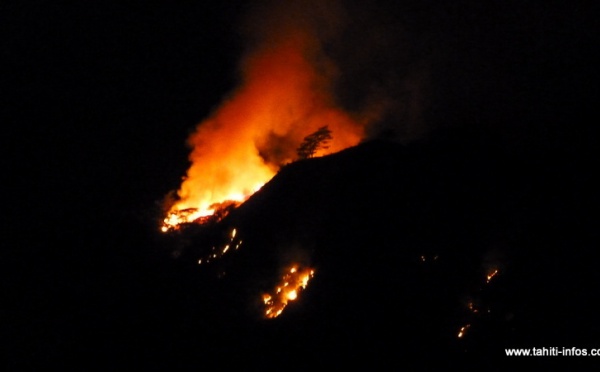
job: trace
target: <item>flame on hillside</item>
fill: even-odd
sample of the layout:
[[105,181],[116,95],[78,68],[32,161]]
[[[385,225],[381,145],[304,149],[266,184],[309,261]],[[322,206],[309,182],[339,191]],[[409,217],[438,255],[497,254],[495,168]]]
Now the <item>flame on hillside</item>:
[[266,318],[275,318],[281,314],[290,301],[296,300],[301,290],[305,289],[309,281],[314,275],[314,270],[310,268],[301,268],[297,265],[293,265],[283,276],[280,282],[275,288],[273,292],[263,294],[262,298],[265,308],[264,314]]
[[[328,127],[333,137],[327,149],[313,154],[319,156],[336,152],[359,143],[364,136],[364,123],[360,123],[338,106],[333,94],[333,84],[338,73],[337,68],[325,54],[322,46],[323,30],[331,27],[337,10],[329,9],[317,2],[310,8],[301,2],[282,5],[275,5],[248,29],[254,38],[253,48],[241,62],[241,85],[231,93],[211,115],[199,124],[187,142],[192,150],[189,156],[191,164],[175,197],[165,201],[166,213],[161,228],[164,232],[177,228],[181,223],[202,222],[207,217],[215,214],[222,203],[240,204],[272,178],[281,166],[295,160],[297,148],[306,136],[324,126]],[[296,16],[300,11],[306,16]]]
[[241,239],[237,238],[237,229],[233,228],[229,235],[229,239],[221,244],[220,246],[214,245],[211,248],[211,250],[201,257],[197,261],[199,265],[206,264],[221,258],[228,252],[234,251],[239,249],[243,242]]
[[463,338],[465,335],[467,331],[470,327],[472,325],[468,324],[464,326],[462,326],[459,330],[459,331],[457,335],[458,338]]
[[491,280],[498,274],[499,270],[497,269],[491,269],[486,275],[486,283],[490,283]]

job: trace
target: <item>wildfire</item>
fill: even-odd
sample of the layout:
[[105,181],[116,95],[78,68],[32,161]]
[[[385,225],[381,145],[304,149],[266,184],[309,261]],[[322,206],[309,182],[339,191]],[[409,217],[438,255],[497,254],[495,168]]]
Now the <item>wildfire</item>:
[[280,315],[289,302],[297,299],[300,291],[306,288],[308,282],[314,275],[314,270],[310,268],[299,269],[298,265],[293,265],[282,278],[280,284],[276,286],[273,293],[267,293],[262,295],[262,299],[265,306],[265,318],[274,318]]
[[179,229],[182,224],[189,223],[196,223],[203,224],[212,221],[218,222],[223,219],[232,210],[240,204],[243,200],[239,201],[233,200],[229,200],[219,203],[215,203],[210,206],[210,209],[188,208],[180,210],[172,210],[163,221],[161,228],[161,231],[166,232]]
[[461,327],[457,335],[458,338],[463,338],[466,332],[470,327],[470,324],[464,325],[466,326]]
[[489,283],[493,277],[494,278],[498,273],[498,269],[494,269],[489,272],[488,273],[486,276],[486,283]]
[[[267,17],[262,17],[258,23],[257,39],[252,41],[255,48],[241,60],[241,83],[208,118],[201,122],[187,141],[192,150],[189,156],[191,164],[174,200],[167,200],[166,216],[161,227],[163,232],[176,229],[181,223],[202,222],[219,211],[216,207],[226,201],[239,204],[247,199],[273,177],[281,166],[296,159],[296,151],[303,138],[323,126],[328,126],[333,136],[327,152],[321,151],[313,155],[320,156],[339,151],[359,143],[364,136],[365,123],[360,123],[338,106],[333,91],[336,67],[323,51],[319,33],[320,29],[303,17],[291,16],[281,17],[277,11]],[[289,4],[278,6],[278,11],[289,13]]]
[[234,228],[230,231],[229,240],[217,249],[217,247],[213,246],[210,252],[206,255],[198,260],[198,265],[207,264],[216,259],[220,258],[224,255],[230,250],[238,250],[242,244],[243,240],[236,240],[237,230],[238,229]]
[[468,309],[472,312],[474,313],[478,313],[479,311],[479,310],[476,305],[475,305],[473,301],[469,301],[467,305]]

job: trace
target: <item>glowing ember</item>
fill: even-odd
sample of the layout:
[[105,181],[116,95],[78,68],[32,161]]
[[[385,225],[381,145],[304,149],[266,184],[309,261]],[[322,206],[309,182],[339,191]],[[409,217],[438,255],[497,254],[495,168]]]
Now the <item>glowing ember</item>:
[[468,324],[464,326],[460,328],[460,329],[457,336],[459,338],[463,338],[466,332],[470,327],[470,324]]
[[300,269],[297,265],[293,265],[282,278],[281,282],[275,289],[273,294],[263,294],[262,298],[265,306],[265,318],[274,318],[280,315],[289,302],[297,299],[300,291],[306,288],[308,282],[314,275],[314,270],[309,268]]
[[487,274],[486,279],[486,283],[489,283],[493,277],[494,278],[498,273],[498,270],[496,269],[494,269]]
[[434,255],[434,256],[429,258],[424,255],[421,255],[420,257],[420,261],[425,262],[429,260],[432,261],[430,260],[436,261],[439,257],[438,255]]
[[202,258],[198,258],[198,264],[201,265],[205,263],[210,263],[211,259],[215,259],[220,258],[233,248],[235,250],[239,249],[242,243],[242,240],[236,240],[237,233],[237,229],[234,227],[229,235],[229,240],[221,246],[218,250],[216,246],[213,246],[209,254]]
[[468,309],[474,313],[478,313],[479,311],[479,310],[472,301],[470,301],[467,306],[468,306]]

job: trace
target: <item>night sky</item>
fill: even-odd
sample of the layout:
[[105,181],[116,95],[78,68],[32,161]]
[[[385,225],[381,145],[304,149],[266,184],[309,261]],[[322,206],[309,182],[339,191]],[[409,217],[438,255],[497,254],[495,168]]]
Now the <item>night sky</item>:
[[[128,2],[108,1],[86,2],[11,1],[0,4],[1,66],[4,188],[5,196],[2,288],[4,301],[2,320],[6,339],[15,346],[7,362],[10,367],[62,362],[80,352],[93,359],[94,342],[102,343],[99,354],[143,356],[146,347],[111,349],[109,339],[120,338],[119,345],[138,342],[149,337],[155,343],[148,350],[163,349],[146,324],[155,324],[155,332],[177,338],[166,353],[176,359],[181,345],[195,345],[201,325],[186,331],[179,322],[154,318],[179,316],[169,306],[179,309],[201,279],[189,279],[190,270],[177,274],[162,251],[164,242],[158,235],[159,203],[168,192],[177,188],[189,165],[186,138],[240,82],[239,63],[259,34],[271,32],[270,19],[285,19],[285,6],[269,12],[273,2],[170,2],[162,1]],[[340,70],[333,90],[340,106],[351,112],[365,112],[376,100],[387,103],[385,114],[367,131],[371,138],[392,139],[403,145],[424,143],[437,155],[435,142],[454,143],[459,147],[487,148],[489,143],[512,157],[524,156],[527,164],[551,162],[561,169],[569,169],[580,184],[558,183],[575,191],[577,207],[556,201],[576,219],[590,211],[597,200],[591,180],[597,168],[595,119],[591,119],[592,105],[598,96],[597,69],[590,60],[596,41],[592,2],[569,2],[556,6],[529,1],[490,3],[467,0],[454,2],[412,1],[338,2],[345,14],[339,27],[327,17],[321,27],[333,35],[324,42],[324,49]],[[598,248],[591,217],[572,229],[574,246],[590,248],[581,254],[582,266],[571,263],[574,271],[590,269],[591,250]],[[297,6],[299,17],[311,15],[310,7]],[[192,346],[180,352],[187,364],[192,354]],[[579,346],[576,339],[570,344],[532,346]],[[176,286],[182,293],[171,295]]]

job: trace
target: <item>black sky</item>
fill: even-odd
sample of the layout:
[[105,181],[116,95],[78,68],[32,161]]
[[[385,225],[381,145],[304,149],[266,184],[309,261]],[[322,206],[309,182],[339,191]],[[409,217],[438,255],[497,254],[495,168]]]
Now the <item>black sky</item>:
[[[7,36],[3,50],[5,105],[9,120],[26,122],[35,145],[69,144],[73,155],[89,156],[91,161],[107,155],[103,144],[120,145],[112,151],[114,158],[128,158],[136,150],[119,157],[118,151],[126,151],[149,139],[149,164],[169,168],[177,165],[159,165],[164,156],[155,156],[161,146],[180,147],[188,131],[208,113],[237,83],[237,67],[245,42],[240,25],[250,5],[239,2],[227,5],[186,3],[175,6],[162,2],[133,3],[125,5],[110,1],[75,5],[59,2],[8,2],[3,5],[3,33]],[[347,26],[336,42],[344,43],[330,46],[332,54],[347,76],[341,76],[340,91],[351,103],[362,100],[374,86],[385,94],[403,93],[394,83],[413,71],[422,68],[429,81],[423,104],[424,121],[498,127],[517,126],[526,127],[533,122],[564,122],[591,103],[595,72],[590,69],[591,50],[594,43],[592,9],[585,2],[546,7],[530,1],[490,5],[467,1],[444,4],[410,1],[398,3],[381,1],[367,5],[350,1],[346,6]]]
[[[91,183],[69,188],[83,198],[90,196],[84,188],[112,188],[113,196],[128,195],[119,201],[125,203],[140,194],[139,185],[150,185],[157,174],[172,188],[186,167],[185,137],[238,83],[237,67],[246,43],[241,25],[250,6],[239,1],[228,5],[154,2],[123,4],[108,1],[74,5],[61,2],[10,2],[3,4],[3,33],[7,36],[2,52],[5,120],[25,135],[25,142],[13,142],[11,158],[27,160],[28,171],[12,162],[10,166],[33,178],[30,183],[61,188],[70,184],[69,175],[83,182],[81,175]],[[493,136],[505,136],[511,141],[529,140],[577,146],[577,142],[591,137],[584,124],[597,88],[591,83],[597,73],[591,69],[591,47],[594,43],[592,9],[583,2],[546,7],[531,1],[489,5],[466,0],[442,5],[433,1],[379,2],[366,5],[355,1],[345,5],[347,22],[339,36],[331,40],[328,49],[343,73],[337,87],[341,103],[352,110],[372,98],[391,99],[399,109],[391,109],[384,121],[425,128],[414,130],[419,134],[440,127],[461,126]],[[404,81],[408,77],[416,81],[421,96],[412,103]],[[47,173],[56,166],[67,174]],[[116,182],[100,185],[111,174]]]

